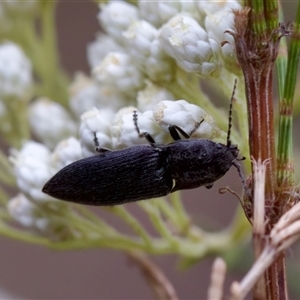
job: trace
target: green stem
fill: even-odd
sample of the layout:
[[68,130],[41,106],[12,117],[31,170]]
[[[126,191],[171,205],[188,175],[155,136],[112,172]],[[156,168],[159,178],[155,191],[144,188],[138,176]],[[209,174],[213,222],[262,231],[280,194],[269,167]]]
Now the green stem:
[[[70,213],[66,219],[64,223],[65,223],[64,226],[69,227],[76,230],[76,229],[80,231],[84,236],[89,237],[91,233],[94,237],[96,233],[97,234],[99,235],[99,238],[103,236],[108,236],[106,235],[114,236],[116,231],[108,231],[94,223],[89,220],[83,218],[73,213]],[[57,221],[57,222],[61,221],[62,217],[59,217]],[[52,222],[55,222],[55,219],[53,218]]]
[[152,242],[150,237],[147,232],[142,226],[139,221],[132,216],[124,207],[125,206],[114,206],[106,209],[118,216],[134,230],[143,240],[145,244],[146,245],[150,247]]
[[0,182],[4,183],[4,184],[13,187],[11,186],[15,186],[15,178],[13,175],[12,167],[8,160],[7,156],[5,155],[1,149],[0,150],[0,171],[1,169],[0,176]]
[[266,27],[268,28],[268,32],[269,34],[271,33],[278,28],[278,2],[280,1],[276,1],[270,0],[268,1],[264,1],[265,9],[265,13]]
[[11,239],[15,239],[21,241],[33,244],[47,246],[51,244],[51,242],[47,238],[41,237],[28,233],[23,230],[18,230],[10,227],[6,225],[2,222],[0,220],[0,235]]
[[169,194],[170,200],[175,210],[177,218],[177,220],[175,224],[177,223],[179,225],[177,225],[181,230],[182,231],[186,231],[189,226],[191,223],[190,219],[184,207],[182,202],[181,197],[182,194],[180,192],[177,192]]
[[178,243],[177,239],[172,234],[166,224],[162,219],[159,211],[152,203],[148,201],[142,201],[138,203],[140,207],[142,207],[146,212],[154,227],[161,236],[172,244],[177,245]]
[[292,133],[293,119],[293,104],[295,88],[297,80],[297,75],[300,52],[300,3],[298,7],[292,35],[291,37],[291,41],[288,53],[288,59],[283,96],[280,100],[279,136],[278,143],[278,155],[277,159],[278,163],[277,176],[277,182],[280,187],[290,187],[294,186],[294,180],[295,182],[294,174],[293,151],[293,137]]
[[[283,37],[280,41],[278,55],[276,61],[277,78],[278,82],[279,99],[283,99],[285,82],[285,78],[287,69],[287,60],[288,56],[287,45],[287,40]],[[283,13],[282,8],[280,8],[279,13],[279,18],[280,22],[283,22]]]
[[88,209],[83,205],[75,205],[76,209],[76,211],[78,211],[80,215],[84,217],[85,219],[99,227],[100,227],[108,234],[112,233],[113,234],[117,234],[117,232],[113,227],[109,225]]
[[267,26],[266,25],[264,13],[264,2],[266,1],[256,0],[247,0],[250,2],[248,6],[250,6],[252,9],[252,13],[251,18],[252,16],[252,21],[251,23],[253,24],[252,29],[254,30],[254,34],[258,35],[259,36],[263,36],[265,35]]
[[[179,225],[178,222],[178,217],[175,211],[174,207],[171,206],[166,199],[162,197],[163,198],[151,199],[152,205],[156,206],[168,221],[169,219],[176,227]],[[172,195],[171,193],[170,195]]]
[[[5,191],[0,188],[0,206],[6,207],[7,204],[9,199],[9,195],[6,193],[5,192]],[[1,220],[1,216],[0,218]]]
[[29,125],[28,120],[28,103],[23,99],[19,99],[14,96],[8,96],[1,99],[4,101],[7,111],[6,113],[8,117],[6,123],[9,122],[8,130],[4,132],[2,127],[2,133],[5,140],[9,145],[16,148],[20,148],[23,141],[29,139],[30,135]]
[[61,70],[59,65],[59,61],[57,49],[57,41],[55,29],[55,15],[56,1],[45,1],[42,6],[41,23],[42,31],[41,48],[39,53],[40,57],[41,67],[41,77],[44,83],[45,89],[45,95],[51,99],[59,102],[64,105],[67,105],[68,99],[67,87],[69,82],[65,74]]

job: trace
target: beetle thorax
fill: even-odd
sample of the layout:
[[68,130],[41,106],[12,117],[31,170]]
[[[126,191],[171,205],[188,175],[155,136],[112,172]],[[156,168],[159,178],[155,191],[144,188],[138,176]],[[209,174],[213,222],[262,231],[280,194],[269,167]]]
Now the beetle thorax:
[[210,185],[220,178],[227,172],[238,155],[238,148],[235,146],[228,146],[208,140],[202,139],[195,140],[187,140],[177,142],[169,145],[170,154],[168,158],[169,166],[171,175],[180,189],[198,187],[204,185]]

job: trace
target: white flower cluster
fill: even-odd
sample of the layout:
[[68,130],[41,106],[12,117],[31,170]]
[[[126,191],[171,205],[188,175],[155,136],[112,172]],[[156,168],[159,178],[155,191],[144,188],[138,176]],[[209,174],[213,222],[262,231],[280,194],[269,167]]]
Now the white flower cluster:
[[[12,199],[8,205],[12,216],[25,226],[34,227],[39,230],[46,227],[47,222],[40,221],[39,205],[52,203],[55,207],[63,204],[41,192],[43,185],[60,169],[70,163],[83,157],[95,154],[95,139],[101,147],[117,149],[147,142],[139,137],[133,122],[133,111],[138,111],[138,124],[141,132],[145,131],[151,134],[157,143],[165,143],[171,141],[167,126],[174,123],[188,133],[192,132],[198,122],[204,120],[191,137],[212,139],[219,138],[223,135],[212,118],[201,108],[184,100],[177,100],[170,89],[178,68],[186,72],[205,77],[218,77],[226,64],[232,64],[235,58],[229,50],[223,51],[220,44],[229,38],[222,33],[226,30],[231,29],[233,16],[230,10],[239,6],[236,0],[219,2],[211,1],[191,1],[162,2],[139,1],[137,7],[125,2],[114,1],[100,5],[101,10],[98,17],[105,34],[99,34],[94,42],[89,45],[87,50],[92,76],[87,76],[78,72],[69,90],[70,94],[69,105],[70,111],[49,99],[41,98],[32,103],[29,110],[30,123],[34,133],[45,145],[32,142],[25,143],[20,151],[12,151],[11,159],[13,163],[18,186],[22,193]],[[25,77],[20,72],[19,77]]]
[[[26,56],[21,47],[14,43],[6,41],[0,44],[0,121],[1,125],[0,132],[6,136],[10,136],[12,128],[18,125],[15,116],[11,116],[9,115],[14,109],[25,106],[30,97],[33,82],[32,73],[32,66],[30,61]],[[1,19],[1,3],[0,5],[0,21]],[[11,124],[12,120],[14,120],[16,124]]]
[[29,110],[29,119],[30,125],[34,134],[47,146],[51,148],[55,147],[59,141],[67,137],[71,136],[76,135],[77,131],[77,127],[71,116],[68,111],[59,104],[46,98],[39,98],[30,105]]
[[[145,87],[147,80],[160,85],[166,82],[173,82],[178,66],[185,71],[204,77],[219,77],[223,67],[234,69],[238,69],[237,62],[230,44],[220,45],[224,41],[232,41],[231,37],[223,31],[233,28],[233,18],[232,9],[240,7],[236,0],[230,1],[172,1],[168,2],[152,1],[139,1],[137,7],[122,1],[112,1],[107,4],[100,4],[101,10],[98,16],[99,21],[106,34],[98,35],[97,39],[88,46],[88,59],[94,76],[93,80],[100,90],[98,94],[98,100],[93,102],[97,108],[101,108],[107,104],[107,99],[119,99],[118,103],[135,104],[136,96],[139,91]],[[77,96],[77,105],[71,102],[71,106],[78,112],[82,106]],[[81,98],[84,98],[83,92]]]
[[50,220],[53,215],[54,219],[58,210],[61,214],[66,207],[65,203],[57,200],[43,193],[42,189],[45,183],[59,170],[72,162],[81,158],[82,154],[80,143],[77,139],[71,137],[59,143],[52,153],[46,146],[40,143],[29,141],[25,143],[20,151],[12,149],[10,159],[14,166],[14,171],[16,178],[18,187],[21,193],[11,199],[8,203],[8,210],[13,218],[25,227],[34,230],[41,231],[45,234],[51,235],[55,234],[57,223]]
[[28,94],[31,87],[32,81],[32,68],[31,63],[24,53],[22,49],[17,45],[11,42],[7,42],[0,44],[0,80],[1,84],[0,93],[0,99],[13,98],[22,100],[27,98],[24,95]]

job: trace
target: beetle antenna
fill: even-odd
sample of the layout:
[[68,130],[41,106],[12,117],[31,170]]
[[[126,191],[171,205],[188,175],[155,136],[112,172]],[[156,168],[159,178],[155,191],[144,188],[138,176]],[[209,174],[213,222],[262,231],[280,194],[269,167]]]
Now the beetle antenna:
[[231,145],[230,134],[231,136],[232,120],[232,115],[233,101],[234,97],[237,84],[237,79],[235,79],[234,86],[232,94],[230,101],[229,110],[229,122],[228,126],[227,141],[227,147],[229,147]]

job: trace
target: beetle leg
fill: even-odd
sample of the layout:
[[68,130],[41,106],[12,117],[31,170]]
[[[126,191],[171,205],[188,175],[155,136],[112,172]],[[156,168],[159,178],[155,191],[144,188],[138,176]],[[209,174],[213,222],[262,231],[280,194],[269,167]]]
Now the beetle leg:
[[93,139],[95,146],[95,150],[99,153],[101,153],[99,154],[109,151],[113,151],[107,148],[101,147],[98,140],[96,133],[97,132],[93,132],[94,135],[94,139]]
[[102,154],[103,153],[112,151],[112,150],[107,148],[101,147],[96,147],[95,149],[98,153]]
[[175,141],[181,140],[180,135],[179,137],[178,131],[186,138],[188,139],[189,138],[188,134],[184,132],[181,128],[175,125],[168,125],[168,129],[171,136]]
[[213,187],[214,183],[212,183],[204,186],[208,189],[209,189]]
[[141,138],[145,138],[149,143],[152,146],[156,148],[156,144],[154,138],[147,132],[140,132],[140,130],[138,126],[138,118],[137,111],[134,111],[133,114],[133,119],[134,125],[139,137]]
[[196,123],[194,127],[190,133],[189,132],[189,136],[192,136],[197,130],[200,126],[202,122],[203,124],[204,120],[203,118],[200,122],[196,122]]
[[240,179],[241,179],[244,190],[244,191],[246,194],[248,190],[245,178],[241,168],[241,165],[235,161],[234,162],[233,160],[232,165],[235,166],[238,172]]
[[194,132],[198,129],[200,125],[204,120],[203,118],[200,122],[196,122],[195,126],[194,127],[190,133],[187,133],[182,129],[178,126],[176,125],[169,125],[168,128],[170,134],[172,138],[176,141],[181,139],[179,133],[184,137],[187,139],[189,139]]
[[96,149],[101,147],[100,146],[96,133],[97,132],[93,132],[94,137],[93,142],[94,140],[94,144]]

